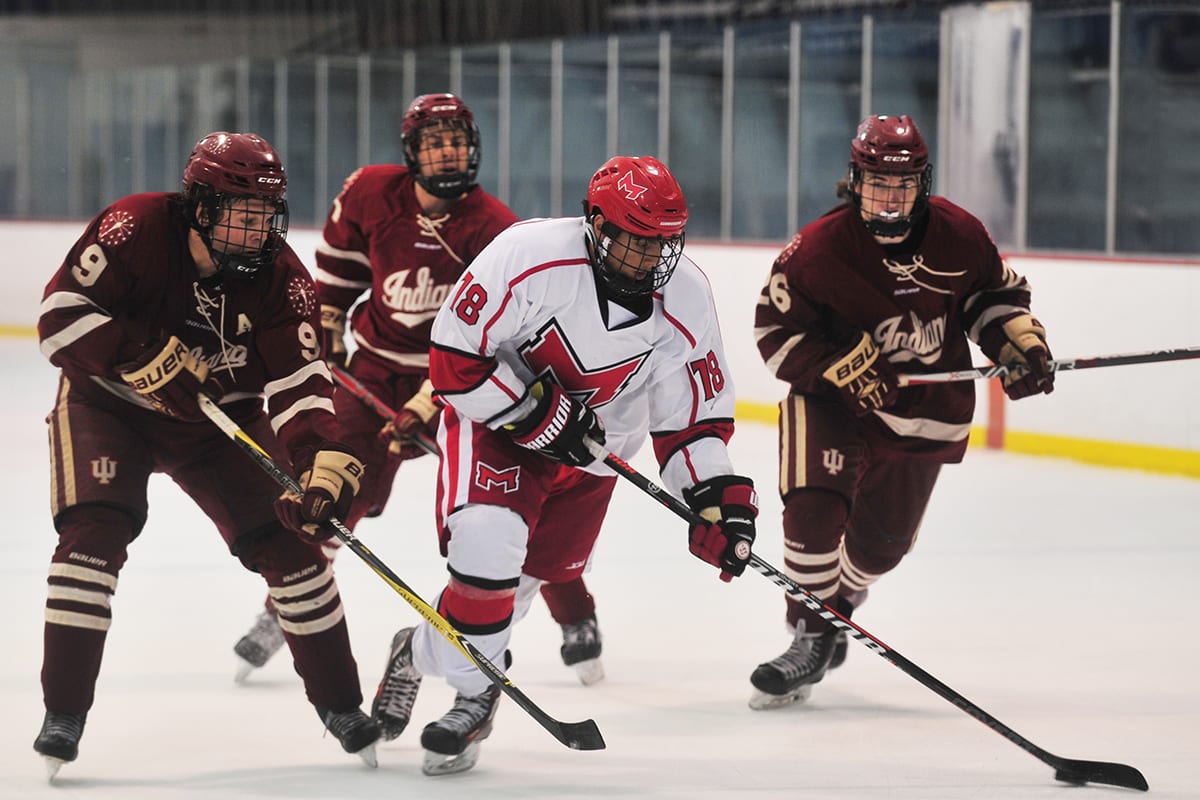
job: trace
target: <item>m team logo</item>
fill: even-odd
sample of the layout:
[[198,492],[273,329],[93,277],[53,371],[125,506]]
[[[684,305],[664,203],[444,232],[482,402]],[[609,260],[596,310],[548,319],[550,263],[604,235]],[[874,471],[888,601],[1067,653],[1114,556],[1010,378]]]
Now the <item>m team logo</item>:
[[520,346],[519,352],[536,375],[551,374],[556,383],[582,402],[594,409],[611,402],[624,390],[649,357],[649,352],[637,355],[625,361],[589,370],[581,361],[556,319],[552,318],[534,337]]
[[515,466],[502,470],[498,470],[482,462],[477,462],[476,467],[475,484],[486,491],[499,488],[506,494],[513,493],[519,490],[519,466]]
[[633,178],[632,170],[629,170],[618,179],[617,188],[625,193],[626,199],[633,201],[637,200],[648,191],[649,187],[636,184]]

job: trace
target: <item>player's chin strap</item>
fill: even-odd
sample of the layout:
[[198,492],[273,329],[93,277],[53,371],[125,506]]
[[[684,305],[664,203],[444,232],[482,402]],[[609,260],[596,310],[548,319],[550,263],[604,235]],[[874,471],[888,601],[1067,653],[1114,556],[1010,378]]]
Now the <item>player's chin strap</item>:
[[[1100,356],[1088,358],[1050,360],[1047,365],[1051,372],[1058,372],[1103,367],[1183,360],[1200,358],[1200,346],[1177,348]],[[900,386],[966,381],[1002,377],[1007,374],[1009,368],[999,365],[987,367],[980,367],[967,370],[925,374],[910,374],[898,376]]]
[[[334,364],[329,364],[329,369],[333,379],[353,396],[362,402],[387,422],[395,419],[396,413],[365,386],[352,374]],[[430,455],[439,455],[439,450],[435,441],[424,431],[418,431],[411,439],[413,443]]]
[[[510,681],[504,673],[481,653],[439,613],[421,598],[379,559],[338,519],[332,517],[329,522],[338,538],[399,594],[444,637],[457,647],[485,676],[564,745],[577,750],[597,750],[606,748],[597,724],[591,719],[576,723],[562,722],[547,715]],[[283,469],[210,398],[201,393],[197,401],[203,413],[247,454],[285,490],[300,493],[301,488],[294,478]]]
[[[785,590],[792,597],[814,611],[837,628],[845,632],[943,698],[1056,770],[1055,779],[1073,784],[1099,783],[1146,791],[1148,785],[1143,775],[1134,767],[1117,763],[1089,761],[1062,758],[1037,746],[888,646],[774,567],[752,553],[749,563],[751,567]],[[594,456],[691,525],[708,524],[683,502],[643,476],[628,464],[593,441],[587,440]]]

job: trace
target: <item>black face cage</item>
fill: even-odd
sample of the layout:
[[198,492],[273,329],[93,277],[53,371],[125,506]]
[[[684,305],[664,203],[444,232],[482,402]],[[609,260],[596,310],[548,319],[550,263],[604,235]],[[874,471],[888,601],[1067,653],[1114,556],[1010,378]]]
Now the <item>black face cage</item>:
[[[476,185],[481,158],[481,138],[478,126],[463,119],[435,120],[412,131],[404,142],[404,152],[407,166],[419,185],[434,196],[443,199],[452,199],[460,196]],[[433,169],[425,170],[419,159],[420,136],[431,128],[466,132],[468,145],[467,168],[465,172],[442,173],[436,171],[440,164],[426,164]]]
[[[928,202],[931,194],[932,164],[928,164],[920,174],[918,193],[909,214],[890,217],[872,215],[863,219],[864,225],[873,236],[884,237],[896,237],[906,235],[913,226],[928,210]],[[862,190],[865,171],[852,161],[849,164],[849,176],[848,187],[854,206],[862,211]]]
[[[630,298],[646,296],[663,287],[669,281],[681,258],[684,245],[684,234],[668,238],[661,237],[641,237],[623,230],[607,220],[601,225],[601,240],[595,241],[594,228],[589,217],[587,231],[594,271],[601,283],[612,296],[620,298]],[[629,237],[623,258],[617,258],[613,252],[613,240],[623,232]],[[644,265],[655,248],[659,249],[657,260],[653,269],[646,270]]]
[[[223,220],[230,219],[230,207],[233,201],[255,198],[216,192],[209,186],[194,185],[186,200],[185,204],[192,227],[198,231],[220,273],[238,278],[255,278],[262,268],[272,265],[285,245],[290,216],[286,199],[266,200],[274,205],[274,213],[267,226],[267,234],[260,249],[245,251],[243,243],[249,230],[235,225],[223,225],[229,232],[223,237],[213,237],[217,224]],[[201,217],[209,221],[204,227],[197,221]]]

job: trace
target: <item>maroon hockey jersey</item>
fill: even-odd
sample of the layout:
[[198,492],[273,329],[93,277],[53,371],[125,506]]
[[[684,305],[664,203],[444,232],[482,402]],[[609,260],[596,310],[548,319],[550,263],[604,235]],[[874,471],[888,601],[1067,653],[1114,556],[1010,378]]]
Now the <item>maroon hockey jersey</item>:
[[316,255],[319,302],[347,311],[368,288],[370,296],[355,308],[350,325],[357,346],[392,364],[397,372],[427,373],[430,332],[435,315],[463,270],[496,235],[518,219],[509,208],[477,185],[443,217],[431,218],[423,214],[414,190],[415,180],[406,167],[394,165],[364,166],[348,177],[329,214]]
[[[835,390],[821,375],[831,362],[865,331],[870,333],[884,355],[900,373],[942,372],[970,368],[972,360],[968,339],[978,342],[996,329],[987,327],[1029,310],[1030,290],[1025,279],[1008,268],[982,223],[963,209],[940,197],[932,197],[923,231],[914,231],[914,243],[885,248],[865,229],[854,206],[841,205],[802,229],[775,261],[757,307],[755,333],[760,352],[770,370],[797,394],[834,397]],[[863,422],[882,445],[948,462],[961,461],[974,411],[974,386],[970,381],[905,387],[894,405],[868,415]]]
[[332,398],[333,385],[321,355],[319,312],[313,280],[291,249],[285,246],[273,265],[254,279],[200,280],[188,247],[188,224],[179,194],[147,193],[127,197],[102,210],[76,242],[46,288],[38,324],[42,352],[64,375],[75,391],[107,402],[115,397],[144,408],[152,407],[120,378],[120,367],[173,334],[207,364],[224,391],[219,403],[237,417],[261,409],[265,397],[270,422],[298,468],[303,468],[323,441],[335,438]]

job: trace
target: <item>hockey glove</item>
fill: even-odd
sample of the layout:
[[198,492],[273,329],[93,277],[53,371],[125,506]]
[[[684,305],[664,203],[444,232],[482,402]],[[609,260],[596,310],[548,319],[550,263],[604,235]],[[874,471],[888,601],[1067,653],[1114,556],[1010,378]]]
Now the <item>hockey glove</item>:
[[1050,394],[1053,390],[1054,374],[1049,365],[1051,355],[1046,342],[1045,330],[1035,318],[1028,314],[1021,314],[1003,323],[1001,329],[1006,340],[999,350],[997,362],[1009,369],[1003,378],[1003,388],[1009,399],[1016,400],[1040,393]]
[[[433,388],[430,379],[425,379],[418,390],[379,432],[379,438],[387,442],[389,455],[411,459],[428,452],[425,447],[436,448],[434,432],[434,422],[442,407],[432,396]],[[416,443],[422,442],[423,446]]]
[[159,412],[183,421],[198,421],[205,418],[198,405],[197,399],[201,389],[213,399],[219,399],[223,393],[221,385],[211,378],[207,364],[195,357],[177,336],[171,335],[162,343],[156,343],[145,350],[142,356],[117,368],[121,378]]
[[286,492],[274,502],[277,518],[289,529],[318,541],[330,538],[333,534],[332,528],[326,524],[332,516],[344,520],[359,489],[364,466],[347,447],[328,441],[315,455],[311,468],[300,476],[301,493]]
[[552,459],[576,467],[586,466],[596,459],[588,448],[584,439],[590,439],[602,445],[605,441],[605,433],[602,424],[591,409],[568,394],[560,387],[546,378],[530,386],[530,394],[538,402],[533,411],[525,418],[505,426],[516,444],[542,453]]
[[881,358],[879,349],[869,334],[864,332],[856,343],[847,351],[836,358],[822,373],[822,377],[838,389],[840,397],[858,417],[887,407],[896,401],[899,379],[887,358]]
[[750,478],[733,475],[721,475],[700,482],[683,490],[684,498],[690,508],[710,523],[693,525],[689,533],[689,549],[692,554],[721,570],[720,579],[727,582],[742,574],[751,556],[751,548],[756,536],[755,521],[758,511],[756,490]]
[[340,368],[345,369],[347,365],[347,350],[344,339],[346,323],[346,312],[342,309],[332,305],[322,304],[320,308],[320,315],[325,361]]

